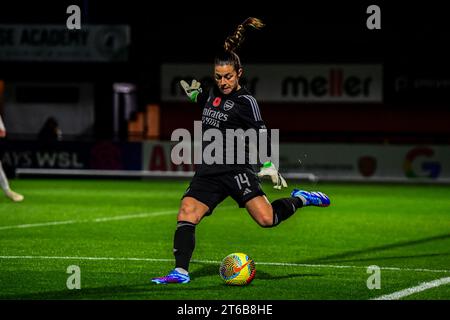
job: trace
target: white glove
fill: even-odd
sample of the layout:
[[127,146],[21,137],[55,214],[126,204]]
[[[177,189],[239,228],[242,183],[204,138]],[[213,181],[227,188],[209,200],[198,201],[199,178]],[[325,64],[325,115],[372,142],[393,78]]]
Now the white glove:
[[260,170],[257,177],[270,176],[271,179],[274,185],[274,188],[279,190],[283,187],[287,188],[287,184],[285,180],[278,171],[272,162],[268,162],[264,163]]
[[182,80],[181,79],[180,83],[186,94],[192,102],[197,102],[197,98],[198,94],[202,92],[201,83],[194,79],[194,81],[193,79],[190,86],[186,81]]

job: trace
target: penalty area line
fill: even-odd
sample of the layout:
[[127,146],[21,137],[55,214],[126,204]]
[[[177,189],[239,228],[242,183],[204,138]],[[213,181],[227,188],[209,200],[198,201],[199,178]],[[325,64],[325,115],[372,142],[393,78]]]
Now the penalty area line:
[[371,299],[372,300],[397,300],[410,295],[443,285],[448,284],[450,283],[450,277],[444,277],[446,278],[442,278],[428,282],[422,283],[420,285],[412,287],[392,293],[391,294],[383,295],[379,297]]

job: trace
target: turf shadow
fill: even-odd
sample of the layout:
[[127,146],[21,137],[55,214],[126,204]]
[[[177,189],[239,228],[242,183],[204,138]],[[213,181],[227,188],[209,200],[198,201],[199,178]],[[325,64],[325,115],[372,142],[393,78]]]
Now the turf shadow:
[[219,275],[219,267],[221,266],[214,264],[208,264],[206,265],[201,265],[198,269],[192,270],[190,270],[190,274],[191,278],[197,278],[210,276]]
[[319,277],[323,276],[322,274],[312,273],[297,273],[287,274],[279,276],[274,276],[269,273],[261,271],[257,271],[256,274],[255,278],[259,280],[275,280],[286,279],[302,277]]
[[[271,280],[286,279],[298,277],[318,277],[322,276],[321,274],[303,273],[296,273],[288,274],[277,276],[271,274],[257,269],[256,274],[256,278],[259,280]],[[192,270],[190,273],[192,279],[204,277],[219,276],[219,266],[210,264],[208,265],[204,265],[195,270]]]
[[391,249],[403,248],[421,244],[450,239],[450,234],[443,234],[440,235],[408,241],[403,241],[385,245],[372,247],[356,250],[352,250],[340,253],[317,258],[309,259],[296,262],[300,264],[311,263],[317,263],[343,261],[349,261],[344,259],[361,254],[373,253]]
[[[180,292],[180,285],[159,285],[149,282],[145,283],[129,285],[109,286],[90,288],[82,288],[79,290],[67,290],[69,289],[55,291],[39,292],[16,295],[0,295],[0,300],[88,300],[128,300],[145,299],[147,300],[158,299],[162,296],[168,297],[169,300],[171,291],[177,294]],[[186,285],[182,285],[183,291],[204,291],[224,288],[222,283],[219,280],[216,285],[198,287]],[[177,299],[176,294],[173,299]]]
[[345,259],[327,260],[327,262],[356,262],[369,261],[390,260],[400,260],[404,259],[405,260],[410,259],[423,258],[428,257],[426,258],[444,256],[449,256],[450,252],[446,252],[448,253],[444,253],[422,254],[415,255],[393,256],[381,256],[365,258],[349,259]]
[[145,284],[110,286],[91,288],[83,288],[79,290],[67,290],[69,289],[54,291],[46,291],[26,294],[14,295],[4,295],[0,296],[0,299],[5,300],[77,300],[82,299],[91,300],[97,300],[108,299],[112,297],[123,298],[136,294],[141,294],[149,291],[150,283],[145,283]]

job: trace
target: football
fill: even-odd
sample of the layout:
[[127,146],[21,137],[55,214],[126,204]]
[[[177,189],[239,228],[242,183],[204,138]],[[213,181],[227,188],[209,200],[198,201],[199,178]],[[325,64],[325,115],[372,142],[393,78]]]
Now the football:
[[220,266],[220,275],[221,277],[227,285],[236,285],[240,286],[245,285],[251,283],[255,276],[256,271],[255,264],[254,260],[247,255],[243,253],[232,253],[225,257],[222,262]]

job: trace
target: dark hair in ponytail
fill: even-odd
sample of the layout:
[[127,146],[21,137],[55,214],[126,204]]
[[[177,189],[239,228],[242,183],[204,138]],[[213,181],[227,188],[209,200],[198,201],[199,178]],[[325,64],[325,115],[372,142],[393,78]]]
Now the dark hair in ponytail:
[[224,43],[223,50],[216,55],[215,60],[215,65],[233,65],[234,69],[238,70],[242,67],[239,56],[236,53],[236,51],[240,46],[245,38],[244,35],[246,28],[251,27],[256,29],[260,29],[265,26],[259,18],[248,17],[243,23],[239,24],[233,35],[227,37]]

